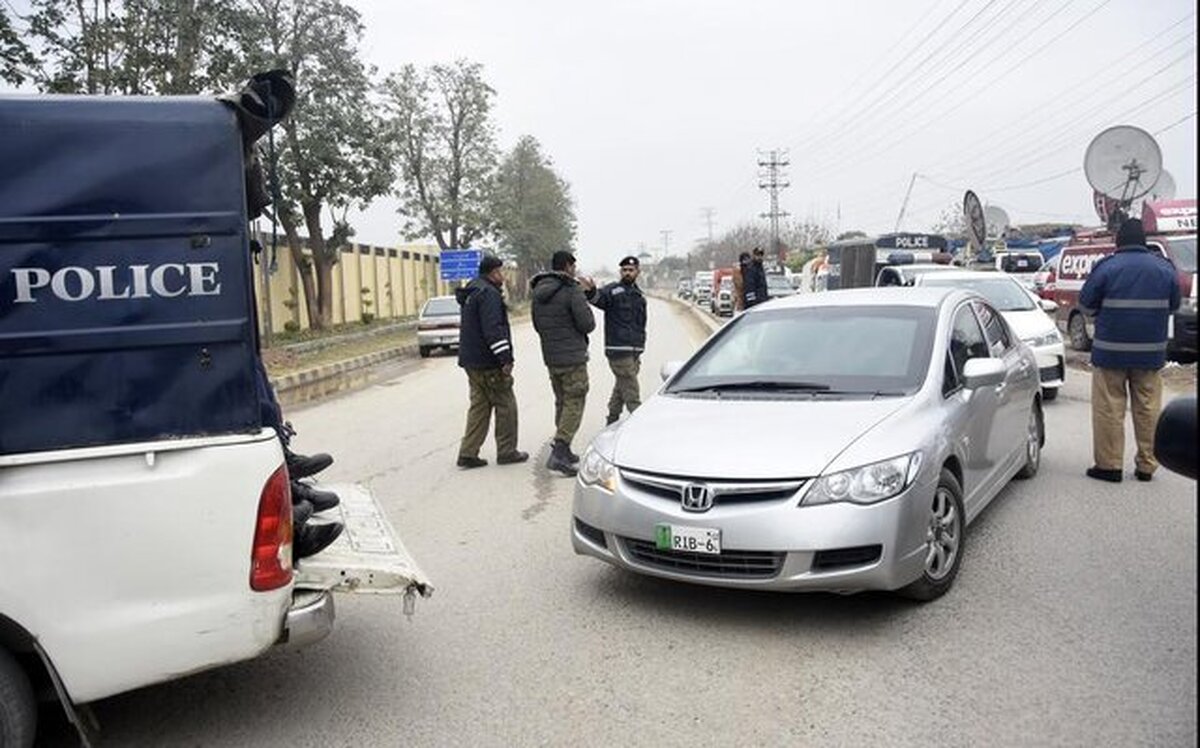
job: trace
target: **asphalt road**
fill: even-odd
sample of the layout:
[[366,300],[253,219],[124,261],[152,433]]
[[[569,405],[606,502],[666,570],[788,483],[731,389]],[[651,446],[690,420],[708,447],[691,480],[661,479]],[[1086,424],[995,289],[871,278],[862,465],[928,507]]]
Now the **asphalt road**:
[[[335,632],[321,643],[117,697],[94,705],[110,746],[775,745],[1195,745],[1197,740],[1197,533],[1195,484],[1162,471],[1153,483],[1099,484],[1082,477],[1091,455],[1086,375],[1074,372],[1063,395],[1046,410],[1048,437],[1041,473],[1032,481],[1012,484],[970,528],[962,570],[950,594],[926,606],[876,594],[858,596],[759,594],[674,584],[627,574],[572,553],[568,533],[572,482],[542,468],[552,430],[552,400],[533,331],[524,323],[515,330],[522,447],[536,454],[531,464],[461,472],[453,466],[466,408],[466,381],[450,356],[405,364],[376,386],[289,414],[299,430],[298,448],[336,453],[329,479],[367,482],[438,589],[406,623],[398,599],[341,595]],[[705,334],[694,319],[662,301],[653,301],[643,389],[655,388],[661,362],[688,354]],[[601,428],[611,377],[593,340],[592,392],[577,451]],[[43,745],[72,744],[61,720],[52,718]]]

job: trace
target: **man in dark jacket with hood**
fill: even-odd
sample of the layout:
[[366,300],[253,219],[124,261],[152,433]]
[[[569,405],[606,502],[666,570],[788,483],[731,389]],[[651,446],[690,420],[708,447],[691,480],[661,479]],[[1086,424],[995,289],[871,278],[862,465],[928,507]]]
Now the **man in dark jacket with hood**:
[[1147,249],[1143,226],[1139,219],[1125,219],[1118,230],[1116,252],[1096,263],[1079,294],[1077,309],[1095,319],[1095,333],[1092,349],[1092,404],[1094,465],[1085,472],[1091,478],[1112,482],[1122,481],[1125,443],[1124,424],[1128,391],[1137,446],[1135,478],[1149,482],[1158,464],[1153,452],[1154,433],[1161,408],[1162,384],[1160,370],[1165,363],[1169,317],[1180,305],[1180,290],[1175,269],[1170,261]]
[[502,292],[504,278],[502,260],[492,255],[485,255],[481,261],[478,276],[466,286],[456,290],[456,297],[461,307],[459,365],[467,372],[470,388],[470,401],[465,434],[461,442],[457,465],[468,469],[486,466],[487,461],[479,457],[479,451],[486,439],[492,411],[496,413],[497,464],[512,464],[526,461],[529,454],[517,450],[518,420],[512,373],[514,359],[510,326]]
[[587,278],[581,283],[575,276],[576,263],[573,254],[559,250],[552,257],[551,272],[538,274],[531,280],[533,324],[539,335],[544,362],[548,369],[555,400],[555,421],[556,431],[547,467],[567,475],[575,475],[578,458],[570,449],[571,443],[581,424],[588,388],[588,334],[595,329],[595,320],[584,293],[595,289]]
[[587,293],[592,304],[605,311],[605,354],[615,378],[615,385],[608,404],[607,425],[616,422],[625,408],[631,413],[640,405],[640,393],[638,381],[640,358],[646,343],[647,306],[645,297],[636,283],[640,270],[640,264],[636,256],[627,256],[619,262],[621,280]]

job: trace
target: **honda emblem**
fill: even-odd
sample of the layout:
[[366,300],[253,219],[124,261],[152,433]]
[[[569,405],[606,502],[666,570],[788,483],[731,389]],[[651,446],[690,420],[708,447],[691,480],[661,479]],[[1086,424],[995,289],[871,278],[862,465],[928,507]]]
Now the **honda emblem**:
[[713,498],[712,493],[707,485],[703,484],[692,483],[684,486],[681,490],[681,504],[684,511],[701,512],[709,510],[713,504]]

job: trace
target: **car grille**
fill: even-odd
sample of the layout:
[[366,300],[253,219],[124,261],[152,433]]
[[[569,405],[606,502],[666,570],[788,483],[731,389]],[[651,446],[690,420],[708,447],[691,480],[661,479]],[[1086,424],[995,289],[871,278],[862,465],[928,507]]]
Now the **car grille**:
[[754,551],[725,550],[718,555],[701,554],[679,551],[658,549],[653,542],[627,538],[621,539],[631,557],[640,564],[657,569],[704,576],[747,579],[768,579],[779,575],[785,553]]
[[714,505],[726,505],[738,503],[777,501],[793,497],[805,484],[805,479],[790,479],[771,481],[746,481],[692,479],[626,470],[621,470],[621,477],[627,485],[645,494],[676,503],[680,503],[683,487],[697,482],[706,485],[712,494]]

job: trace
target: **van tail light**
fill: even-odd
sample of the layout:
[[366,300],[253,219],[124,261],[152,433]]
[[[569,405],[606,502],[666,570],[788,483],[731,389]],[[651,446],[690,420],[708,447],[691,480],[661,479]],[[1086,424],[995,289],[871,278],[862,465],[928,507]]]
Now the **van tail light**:
[[292,581],[292,546],[293,538],[291,493],[288,474],[285,466],[281,465],[265,483],[260,496],[252,551],[250,581],[251,589],[257,591],[270,591],[285,586]]

